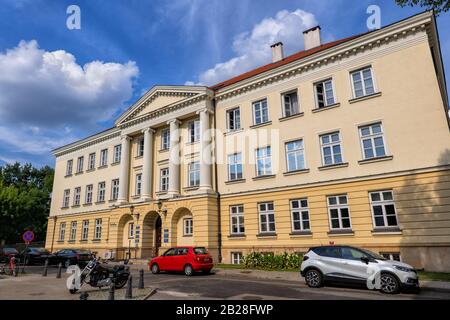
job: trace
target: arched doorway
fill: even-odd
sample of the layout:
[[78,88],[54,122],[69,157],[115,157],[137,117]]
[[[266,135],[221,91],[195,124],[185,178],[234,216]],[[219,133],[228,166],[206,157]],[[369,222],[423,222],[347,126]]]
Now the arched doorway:
[[116,259],[119,260],[134,258],[137,256],[137,249],[133,239],[134,234],[135,222],[133,218],[130,214],[125,214],[120,218],[118,226],[117,249],[116,255]]
[[161,246],[161,233],[162,223],[161,218],[156,211],[152,211],[147,214],[144,218],[142,224],[142,229],[141,258],[150,258],[158,255],[159,249]]
[[188,209],[183,207],[176,210],[172,217],[171,226],[171,246],[189,246],[194,245],[194,221],[192,212]]
[[158,216],[155,222],[155,240],[153,256],[158,256],[159,254],[159,249],[161,246],[162,227],[162,221],[160,216]]

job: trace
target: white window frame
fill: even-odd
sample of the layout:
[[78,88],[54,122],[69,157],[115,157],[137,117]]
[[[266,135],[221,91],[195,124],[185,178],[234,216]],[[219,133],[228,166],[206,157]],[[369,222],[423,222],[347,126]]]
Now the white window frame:
[[99,219],[95,219],[95,227],[94,240],[100,240],[102,236],[102,218],[97,218]]
[[169,168],[163,168],[161,169],[160,170],[160,191],[163,192],[167,192],[169,187]]
[[66,176],[71,176],[73,171],[73,159],[71,159],[67,161],[66,168]]
[[231,252],[231,264],[239,265],[242,264],[243,260],[243,256],[242,252]]
[[98,203],[105,202],[106,194],[106,182],[99,182],[98,184],[98,188],[97,201]]
[[[267,176],[272,175],[272,153],[271,146],[268,146],[256,149],[255,153],[256,163],[256,176],[259,177]],[[262,161],[264,165],[263,167],[263,171],[259,171],[258,161]],[[263,155],[262,156],[258,156],[258,152],[264,150],[265,150]],[[266,165],[268,161],[270,163],[270,167],[267,171],[266,169]]]
[[[281,94],[282,104],[282,113],[283,117],[290,117],[301,113],[300,108],[299,97],[298,90],[296,89]],[[295,110],[295,103],[293,103],[291,96],[295,94],[297,101],[297,110]],[[289,114],[285,111],[287,111],[287,103],[289,103]],[[289,98],[289,102],[285,101],[288,96]]]
[[[226,114],[227,120],[227,128],[228,132],[230,132],[237,131],[241,129],[241,122],[240,111],[240,107],[237,107],[227,110]],[[233,117],[233,127],[231,124],[231,120]],[[232,118],[231,116],[232,114]]]
[[[307,198],[302,198],[300,199],[295,199],[290,201],[291,219],[291,226],[292,232],[297,232],[310,231],[311,229],[311,223],[309,206],[309,202]],[[295,229],[295,225],[296,221],[300,223],[300,229]],[[294,214],[298,212],[299,218],[298,220],[294,219]],[[303,216],[304,213],[307,213],[308,217],[307,219],[304,219]],[[307,222],[309,226],[308,228],[305,228],[304,223],[305,222]],[[299,204],[298,205],[295,209],[294,203],[295,203]],[[303,205],[306,200],[306,206]]]
[[[235,153],[230,155],[228,155],[228,181],[235,181],[242,180],[244,176],[243,173],[242,154],[240,151],[239,153]],[[232,175],[232,167],[235,171],[236,176],[233,180]],[[240,167],[240,173],[239,170],[238,170]]]
[[100,162],[99,167],[103,167],[107,166],[108,158],[108,149],[102,149],[100,152]]
[[[350,209],[348,202],[348,196],[344,194],[340,194],[342,195],[337,195],[327,196],[327,200],[328,214],[330,230],[333,231],[349,231],[349,233],[352,229],[352,225]],[[337,209],[338,211],[338,216],[339,228],[333,228],[332,220],[331,215],[331,210],[333,209]],[[342,209],[347,209],[348,213],[348,218],[350,226],[348,227],[343,227],[342,219]],[[336,204],[330,204],[330,199],[332,198],[336,198]],[[341,197],[345,197],[346,201],[345,202],[347,203],[341,203]]]
[[[350,81],[351,79],[353,97],[354,99],[361,98],[372,95],[376,93],[377,93],[376,85],[374,77],[373,67],[372,66],[368,66],[368,67],[361,68],[350,72]],[[369,70],[370,72],[373,89],[373,93],[367,93],[366,80],[363,75],[365,70]],[[354,74],[359,74],[361,78],[361,83],[362,87],[363,95],[359,96],[356,95],[356,90],[355,85]]]
[[60,224],[59,237],[59,241],[61,242],[65,240],[65,236],[66,222],[61,222]]
[[[399,222],[398,218],[397,209],[395,203],[394,193],[393,190],[382,190],[380,191],[373,191],[369,192],[369,199],[371,207],[372,215],[372,220],[374,229],[399,229]],[[395,213],[394,215],[396,219],[397,224],[393,226],[388,225],[386,209],[386,205],[393,205]],[[381,206],[382,210],[384,226],[376,226],[375,215],[374,206]],[[375,201],[371,198],[373,194],[377,194],[381,197],[379,201]],[[391,200],[384,200],[384,193],[391,193]]]
[[196,143],[200,141],[200,120],[196,119],[188,122],[188,143]]
[[[272,202],[266,202],[262,203],[258,203],[258,210],[259,226],[259,230],[260,234],[271,234],[276,232],[276,225],[275,212],[274,203]],[[270,226],[272,222],[270,222],[270,216],[273,215],[273,226],[273,230],[270,230]],[[262,225],[265,224],[267,228],[266,227],[266,231],[262,231]],[[263,224],[262,217],[263,216],[265,216],[266,220]],[[272,209],[269,209],[269,206],[272,206]]]
[[183,219],[183,236],[186,237],[193,236],[193,219],[192,217],[188,217]]
[[81,187],[78,187],[74,188],[74,196],[73,205],[75,206],[79,206],[81,202]]
[[83,241],[88,240],[89,234],[89,220],[83,220],[82,225],[82,233],[81,240]]
[[[386,143],[384,130],[383,125],[380,121],[375,123],[359,126],[358,129],[360,138],[360,142],[363,160],[367,160],[380,158],[385,157],[388,155],[388,151]],[[384,154],[385,155],[377,155],[375,144],[375,139],[378,139],[376,138],[381,138],[383,142]],[[371,142],[371,149],[373,153],[373,157],[366,157],[364,143],[365,140],[370,140]],[[373,133],[373,127],[378,125],[379,127],[380,125],[381,132],[379,133]],[[369,135],[365,136],[364,137],[362,132],[364,128],[369,128]]]
[[[315,83],[314,84],[314,89],[316,105],[316,109],[322,109],[337,104],[336,92],[334,84],[334,79],[332,78],[327,78],[329,79],[322,80]],[[333,103],[328,103],[328,98],[327,96],[325,87],[327,82],[331,82],[332,93]],[[319,85],[323,85],[323,92],[324,106],[320,108],[320,104],[318,95],[318,91],[317,89]]]
[[84,156],[81,156],[77,158],[77,169],[76,173],[78,173],[78,174],[83,172],[84,162]]
[[122,146],[120,144],[115,146],[114,147],[114,154],[113,163],[116,164],[120,163],[121,161],[121,150]]
[[128,238],[130,239],[134,239],[134,222],[130,222],[132,223],[129,223],[128,228]]
[[[336,131],[329,133],[323,134],[319,136],[320,145],[321,149],[322,163],[323,166],[330,166],[337,165],[345,163],[344,156],[342,138],[340,131]],[[325,154],[324,149],[326,148],[330,148],[331,152],[332,163],[331,164],[327,164],[325,160]],[[334,152],[333,148],[339,144],[340,150],[341,162],[337,162],[335,158],[338,154]],[[338,134],[339,140],[334,142],[332,140],[333,135],[334,135]],[[329,138],[329,142],[328,143],[324,143],[323,141],[323,137],[327,137]]]
[[170,129],[168,128],[166,128],[161,131],[161,150],[169,150],[170,148]]
[[[245,233],[245,222],[244,209],[244,205],[231,205],[229,211],[230,209],[230,234],[233,235],[244,235]],[[232,231],[234,230],[234,225],[236,225],[237,232]],[[236,223],[233,222],[233,218],[236,218]]]
[[113,179],[111,185],[111,200],[117,200],[119,195],[119,186],[120,182],[119,179]]
[[85,204],[92,204],[93,200],[93,184],[89,184],[91,185],[87,185],[86,187]]
[[[379,254],[385,258],[389,260],[398,261],[402,262],[402,260],[400,252],[380,252]],[[394,257],[394,255],[398,255],[399,260],[395,260]]]
[[[287,172],[293,172],[303,170],[305,170],[307,166],[306,165],[306,161],[304,144],[304,140],[302,139],[297,139],[299,140],[289,141],[285,143],[285,152],[286,164]],[[296,168],[290,168],[289,155],[291,154],[295,155],[295,158]],[[289,151],[288,149],[288,145],[297,143],[300,142],[301,146],[302,147]],[[298,158],[300,155],[303,159],[303,167],[300,166],[300,163],[298,163]]]
[[142,193],[142,188],[143,174],[141,173],[137,173],[135,176],[135,196],[140,196]]
[[[270,122],[270,118],[268,100],[267,98],[253,102],[252,104],[253,116],[253,122],[255,126],[258,125],[264,124]],[[261,122],[257,122],[256,112],[258,108],[259,109]],[[266,118],[264,122],[263,113],[264,105],[266,109],[267,119]]]
[[200,162],[198,161],[193,161],[188,164],[188,186],[191,187],[198,187],[200,184]]
[[71,228],[69,240],[72,241],[76,241],[77,225],[77,221],[72,221],[71,224]]
[[62,207],[64,208],[68,208],[70,204],[70,189],[65,189],[63,195],[63,202]]
[[89,157],[88,170],[94,170],[95,168],[96,157],[96,153],[93,153],[89,154]]
[[139,138],[136,145],[136,157],[138,158],[143,157],[144,153],[145,143],[143,136],[142,138]]

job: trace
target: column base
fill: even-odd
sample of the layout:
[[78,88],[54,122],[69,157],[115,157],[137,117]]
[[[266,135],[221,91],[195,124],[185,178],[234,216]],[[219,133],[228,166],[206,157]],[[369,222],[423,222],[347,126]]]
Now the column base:
[[198,189],[197,193],[202,194],[216,194],[216,192],[211,188],[213,187],[207,186],[202,186]]
[[118,199],[116,203],[116,204],[120,206],[129,204],[129,202],[125,199]]

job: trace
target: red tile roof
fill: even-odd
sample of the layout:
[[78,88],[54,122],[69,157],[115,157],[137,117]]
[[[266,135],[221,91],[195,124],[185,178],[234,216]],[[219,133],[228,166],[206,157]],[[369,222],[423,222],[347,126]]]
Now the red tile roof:
[[216,91],[223,88],[268,71],[290,63],[307,57],[322,51],[352,40],[358,38],[364,34],[360,34],[354,36],[327,43],[317,47],[307,50],[300,51],[277,62],[268,64],[235,77],[210,87],[212,90]]

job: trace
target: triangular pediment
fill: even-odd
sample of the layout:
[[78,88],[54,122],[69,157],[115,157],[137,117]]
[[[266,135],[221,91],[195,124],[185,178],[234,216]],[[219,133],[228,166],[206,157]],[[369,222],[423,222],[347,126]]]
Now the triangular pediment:
[[207,89],[206,87],[194,86],[155,86],[145,94],[116,120],[115,125],[119,126],[134,119],[157,110],[184,100],[190,99],[198,95],[204,94]]

